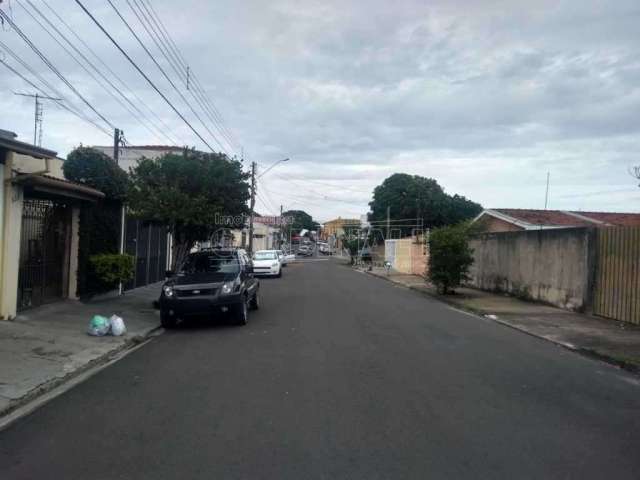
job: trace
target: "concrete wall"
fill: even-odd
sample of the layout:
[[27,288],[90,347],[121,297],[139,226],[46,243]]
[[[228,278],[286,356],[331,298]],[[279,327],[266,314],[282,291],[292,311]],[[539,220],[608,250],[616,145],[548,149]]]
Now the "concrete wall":
[[568,228],[566,229],[532,230],[528,231],[491,233],[481,235],[471,240],[470,245],[474,252],[474,263],[470,269],[471,285],[486,290],[505,292],[527,299],[549,303],[565,309],[581,311],[588,308],[593,275],[594,263],[592,256],[595,230],[586,228]]

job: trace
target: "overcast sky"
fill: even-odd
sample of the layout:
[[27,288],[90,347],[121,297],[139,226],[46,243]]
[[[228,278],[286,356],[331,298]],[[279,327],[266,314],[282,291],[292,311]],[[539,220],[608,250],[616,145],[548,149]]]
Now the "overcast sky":
[[[373,187],[396,171],[434,177],[448,192],[462,194],[486,207],[543,208],[547,171],[551,176],[550,209],[640,211],[640,190],[628,170],[640,162],[640,4],[637,0],[595,1],[384,0],[334,1],[151,0],[163,22],[245,153],[246,161],[258,161],[263,169],[280,158],[291,157],[259,180],[258,212],[274,214],[282,203],[285,209],[305,209],[319,220],[365,214]],[[160,117],[177,143],[207,149],[112,45],[73,0],[45,0],[128,86],[120,89],[150,120],[158,126]],[[168,140],[147,130],[77,64],[28,16],[29,0],[3,0],[0,6],[99,112],[114,125],[123,129],[130,144],[168,144]],[[87,7],[212,146],[217,146],[104,0],[82,0]],[[45,103],[43,145],[65,155],[77,144],[111,144],[109,136],[51,103]],[[0,64],[0,127],[17,132],[21,140],[31,141],[33,134],[33,100],[12,94],[34,89]],[[98,119],[26,46],[6,24],[0,38],[88,116]],[[125,0],[112,0],[176,83],[181,84],[141,26]],[[83,48],[41,0],[31,0],[75,44]],[[0,57],[23,73],[22,67],[5,52]],[[229,153],[241,153],[221,140]]]

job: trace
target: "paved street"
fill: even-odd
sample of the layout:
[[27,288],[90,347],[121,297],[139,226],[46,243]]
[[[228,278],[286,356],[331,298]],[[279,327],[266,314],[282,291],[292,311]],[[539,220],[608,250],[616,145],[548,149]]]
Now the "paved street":
[[640,382],[634,376],[498,324],[461,313],[424,296],[329,261],[316,259],[286,268],[282,279],[262,280],[263,304],[246,327],[198,324],[164,334],[0,433],[0,478],[7,479],[277,479],[595,478],[640,479]]

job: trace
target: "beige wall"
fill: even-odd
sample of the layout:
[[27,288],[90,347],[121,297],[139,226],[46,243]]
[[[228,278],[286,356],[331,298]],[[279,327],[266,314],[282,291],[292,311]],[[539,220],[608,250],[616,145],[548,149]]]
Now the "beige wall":
[[[0,309],[0,318],[7,320],[15,318],[16,313],[21,232],[23,193],[22,187],[12,185],[6,181],[12,177],[12,168],[20,166],[24,168],[35,167],[35,162],[31,162],[29,157],[10,153],[5,162],[3,177],[3,207],[2,262],[2,266],[0,270],[1,284]],[[40,166],[44,164],[44,160],[40,160]]]
[[428,245],[418,241],[414,238],[404,238],[406,239],[388,240],[385,241],[385,260],[389,261],[395,271],[402,273],[425,276],[428,262]]
[[590,255],[590,249],[594,231],[586,228],[569,228],[483,234],[470,241],[470,246],[473,250],[474,262],[470,270],[471,279],[470,284],[480,289],[505,292],[527,299],[542,301],[570,310],[581,310],[586,308],[590,294],[591,284],[590,276],[593,268],[593,261]]

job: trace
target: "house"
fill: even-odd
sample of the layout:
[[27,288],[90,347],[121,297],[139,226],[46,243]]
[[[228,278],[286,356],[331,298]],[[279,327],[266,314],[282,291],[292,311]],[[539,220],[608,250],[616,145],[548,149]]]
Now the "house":
[[0,130],[0,191],[0,319],[13,319],[18,311],[64,298],[76,298],[80,207],[90,202],[94,202],[104,197],[103,192],[64,179],[62,168],[63,160],[56,156],[56,152],[19,141],[15,133],[4,130]]
[[640,226],[640,214],[632,213],[595,212],[552,210],[516,209],[500,208],[498,209],[487,209],[480,213],[472,222],[484,232],[500,232],[549,229],[580,227],[636,226]]

